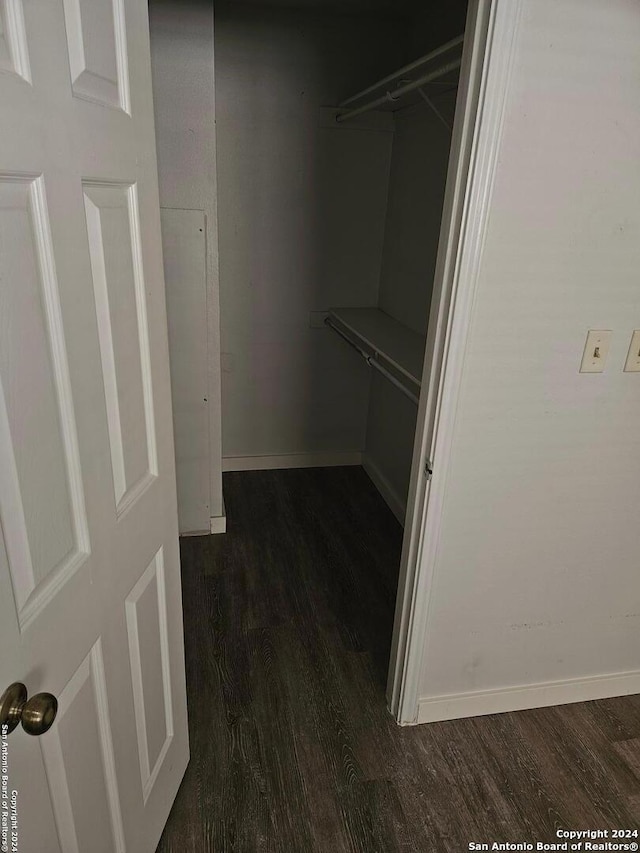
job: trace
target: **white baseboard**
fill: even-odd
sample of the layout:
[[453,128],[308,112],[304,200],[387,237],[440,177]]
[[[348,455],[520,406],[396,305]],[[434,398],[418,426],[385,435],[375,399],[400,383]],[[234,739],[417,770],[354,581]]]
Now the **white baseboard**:
[[362,453],[358,451],[350,452],[319,452],[247,456],[231,456],[223,457],[222,464],[222,472],[241,471],[286,469],[318,467],[353,466],[362,465]]
[[370,456],[363,455],[362,464],[364,469],[401,525],[404,526],[406,511],[406,504],[399,496],[386,477]]
[[629,672],[537,684],[526,686],[432,697],[419,700],[416,724],[425,723],[551,706],[601,699],[640,693],[640,671]]
[[222,515],[210,518],[210,534],[221,534],[226,533],[227,528],[226,517],[226,508],[223,499],[222,511],[223,509]]

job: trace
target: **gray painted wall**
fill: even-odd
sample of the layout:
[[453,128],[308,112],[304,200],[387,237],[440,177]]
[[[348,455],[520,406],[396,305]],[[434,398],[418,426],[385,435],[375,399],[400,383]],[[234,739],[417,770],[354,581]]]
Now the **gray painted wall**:
[[216,66],[223,387],[223,443],[224,457],[336,451],[362,451],[365,441],[370,375],[365,365],[327,329],[309,329],[309,312],[335,305],[373,305],[377,304],[392,136],[386,131],[328,127],[321,105],[331,106],[405,60],[398,52],[404,30],[388,20],[328,16],[313,12],[218,5],[216,9]]
[[[421,334],[426,335],[437,250],[451,136],[450,131],[425,104],[396,114],[394,140],[380,286],[380,307],[388,314]],[[385,485],[384,493],[392,497],[391,504],[402,518],[406,508],[418,408],[386,381],[377,377],[372,385],[368,415],[365,460],[374,480]],[[456,92],[435,98],[436,105],[450,117],[454,113]]]
[[[394,140],[380,289],[380,308],[393,317],[421,334],[426,335],[437,251],[451,138],[451,133],[425,104],[396,115]],[[451,114],[456,92],[446,95],[447,112]],[[433,99],[442,107],[444,98]]]
[[[196,348],[207,353],[208,418],[192,417],[189,426],[178,433],[184,440],[185,447],[178,450],[190,456],[190,468],[197,469],[198,460],[193,457],[195,447],[200,448],[200,465],[210,472],[210,516],[223,515],[221,452],[219,319],[216,190],[215,102],[213,48],[213,4],[204,0],[152,0],[149,4],[152,68],[159,180],[160,202],[162,208],[199,210],[204,212],[206,224],[206,303],[200,308],[207,318],[207,323],[191,330],[193,335],[206,336],[208,340],[200,340]],[[184,394],[193,398],[201,393],[199,368],[192,375],[184,371],[176,381],[193,385],[192,394],[186,388]],[[178,287],[180,282],[194,282],[198,279],[187,268],[183,278],[174,262],[171,268],[172,285]],[[186,252],[181,261],[189,263]]]

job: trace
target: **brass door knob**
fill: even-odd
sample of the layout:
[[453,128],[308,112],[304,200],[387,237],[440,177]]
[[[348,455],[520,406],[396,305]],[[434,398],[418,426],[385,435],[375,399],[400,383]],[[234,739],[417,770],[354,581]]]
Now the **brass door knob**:
[[42,735],[50,729],[56,717],[58,706],[57,699],[50,693],[39,693],[28,699],[27,689],[24,684],[17,682],[8,687],[0,698],[0,733],[10,733],[21,723],[24,731],[31,735],[36,736]]

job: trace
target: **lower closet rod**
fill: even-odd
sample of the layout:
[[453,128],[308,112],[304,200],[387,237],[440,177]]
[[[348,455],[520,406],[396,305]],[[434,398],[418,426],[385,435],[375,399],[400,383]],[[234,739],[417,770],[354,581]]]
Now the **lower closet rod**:
[[374,358],[350,339],[348,336],[327,317],[324,322],[329,327],[341,337],[362,356],[369,366],[377,370],[384,376],[408,398],[417,405],[419,401],[417,396],[407,389],[393,374],[388,371]]

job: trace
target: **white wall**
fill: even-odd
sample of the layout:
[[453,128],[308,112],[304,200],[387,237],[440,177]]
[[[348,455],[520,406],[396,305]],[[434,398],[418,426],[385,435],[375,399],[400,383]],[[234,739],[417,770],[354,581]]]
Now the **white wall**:
[[417,416],[417,406],[385,378],[376,372],[372,377],[368,412],[365,451],[363,458],[363,466],[400,522],[404,526]]
[[210,491],[207,369],[206,268],[205,217],[203,211],[162,208],[161,218],[171,376],[172,405],[174,428],[179,529],[181,533],[208,533],[210,528]]
[[[497,169],[464,364],[429,609],[428,633],[423,661],[420,720],[640,691],[640,526],[636,517],[640,499],[640,374],[622,373],[632,329],[640,327],[640,112],[638,108],[640,8],[634,0],[525,0],[508,91]],[[578,373],[586,332],[590,329],[613,329],[613,343],[604,375]]]
[[[191,373],[187,370],[180,371],[181,397],[190,401],[189,418],[176,433],[179,481],[182,460],[188,459],[188,469],[209,471],[210,517],[222,517],[219,315],[216,188],[216,177],[213,6],[209,0],[153,0],[149,3],[153,84],[161,208],[204,211],[206,226],[206,301],[200,293],[202,315],[206,315],[206,325],[201,323],[190,330],[195,339],[191,344],[197,351],[207,352],[206,414],[194,416],[195,403],[201,396],[201,364]],[[186,252],[181,255],[182,273],[174,256],[169,261],[167,287],[178,289],[198,282]],[[183,490],[181,500],[200,505],[200,494]],[[192,515],[192,505],[187,514]]]
[[[422,335],[426,334],[440,227],[451,137],[450,131],[424,103],[396,113],[380,286],[379,307],[399,321]],[[367,425],[365,465],[400,519],[404,518],[408,493],[417,415],[417,407],[384,379],[376,377],[372,383]],[[454,115],[456,92],[434,97],[434,102],[447,117]]]
[[[223,381],[223,456],[239,457],[360,451],[364,448],[370,375],[365,365],[327,329],[309,329],[309,312],[335,305],[375,305],[377,301],[392,134],[385,130],[329,126],[324,110],[400,63],[401,28],[388,20],[366,21],[362,16],[337,18],[311,11],[265,9],[220,4],[216,6],[216,70]],[[377,127],[374,118],[366,126]]]
[[[451,138],[451,132],[424,103],[396,114],[395,129],[380,288],[380,308],[421,335],[426,335],[434,272],[437,252]],[[452,92],[444,96],[434,97],[434,101],[450,115],[454,111],[456,94]]]

